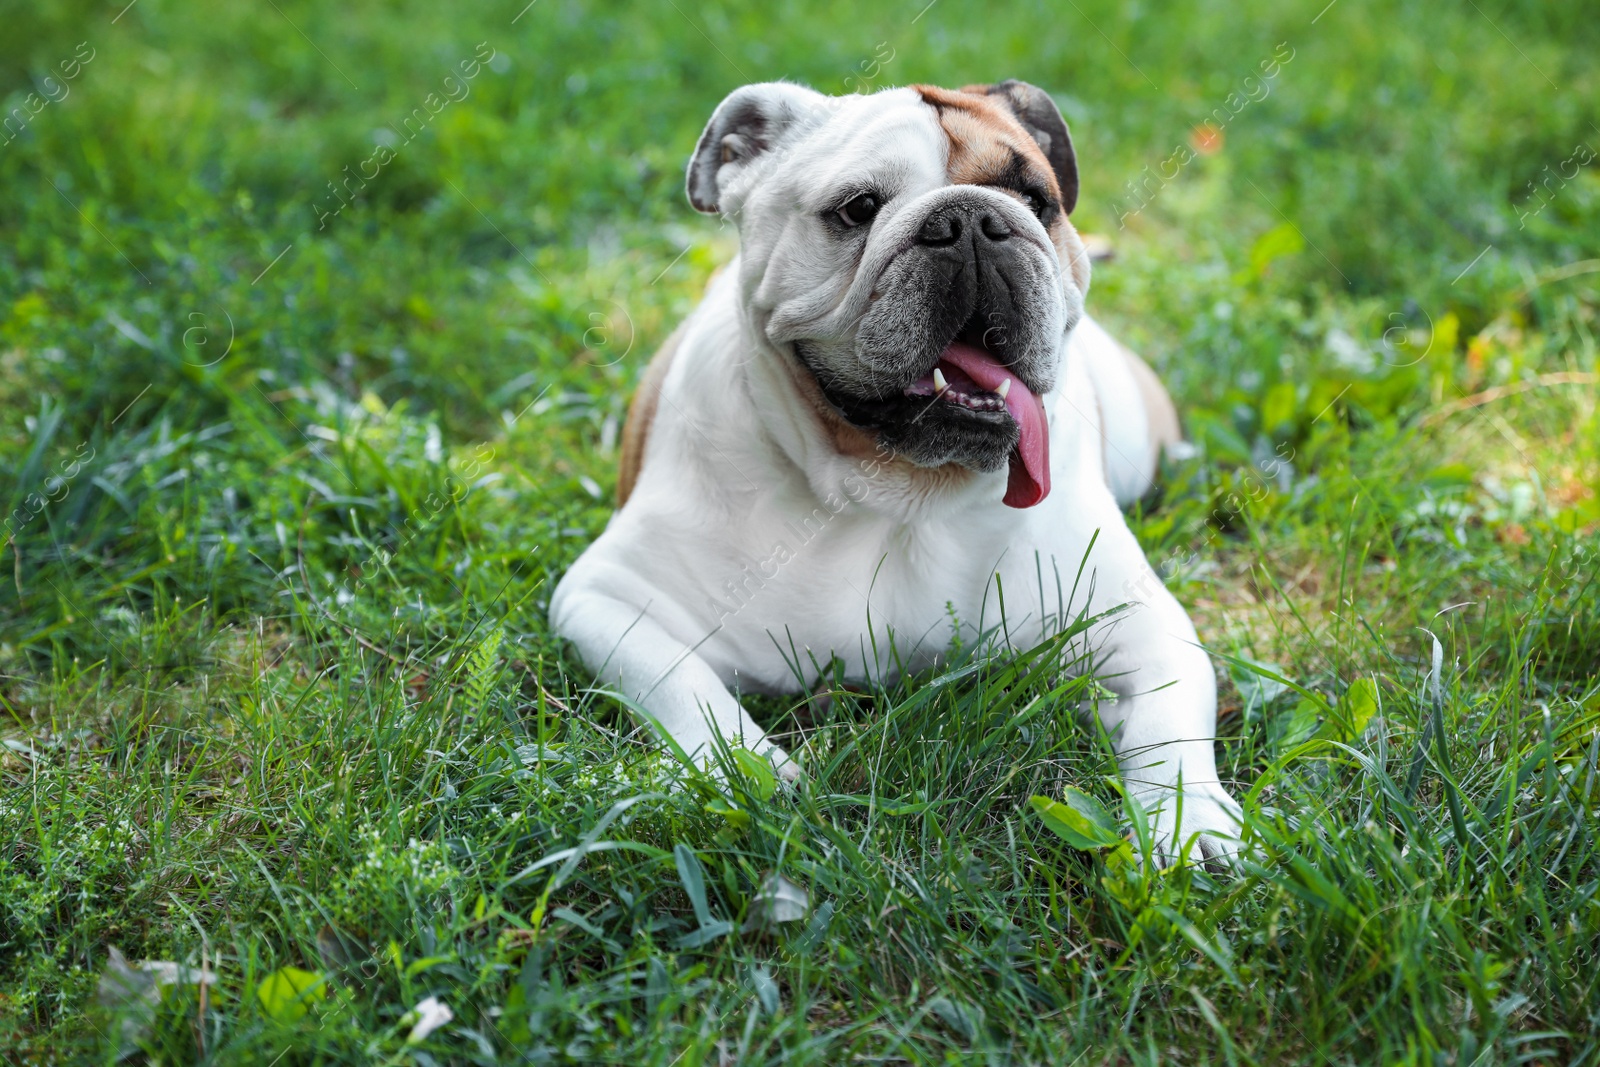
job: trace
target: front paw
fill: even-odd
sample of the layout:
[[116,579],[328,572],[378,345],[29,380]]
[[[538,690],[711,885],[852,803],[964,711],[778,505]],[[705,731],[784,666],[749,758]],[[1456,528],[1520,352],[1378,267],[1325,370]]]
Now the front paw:
[[[1149,854],[1158,866],[1170,866],[1181,862],[1199,862],[1209,865],[1234,866],[1242,853],[1243,809],[1218,782],[1178,786],[1147,788],[1131,795],[1142,806],[1149,831]],[[1144,853],[1145,842],[1135,841],[1136,850]]]

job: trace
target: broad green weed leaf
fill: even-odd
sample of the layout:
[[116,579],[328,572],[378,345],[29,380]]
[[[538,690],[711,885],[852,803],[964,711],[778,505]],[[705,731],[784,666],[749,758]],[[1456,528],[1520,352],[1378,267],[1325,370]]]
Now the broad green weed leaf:
[[766,801],[771,799],[776,789],[777,779],[770,765],[766,759],[745,748],[735,748],[730,751],[734,762],[746,778],[752,792],[759,800]]
[[780,991],[767,965],[753,965],[749,972],[750,982],[765,1013],[770,1017],[777,1015],[781,1005]]
[[1109,813],[1097,799],[1079,789],[1069,786],[1064,792],[1063,801],[1056,801],[1048,797],[1032,796],[1030,804],[1048,828],[1074,848],[1085,851],[1116,847],[1122,840]]
[[1363,735],[1378,709],[1378,692],[1376,684],[1372,679],[1363,677],[1352,683],[1340,700],[1334,714],[1323,726],[1322,735],[1341,741],[1355,740]]
[[937,1016],[969,1042],[974,1041],[980,1032],[983,1016],[982,1010],[961,1000],[957,1000],[944,996],[939,996],[930,1000],[927,1005],[928,1010]]
[[312,1002],[323,1000],[328,995],[322,974],[286,965],[266,976],[258,986],[257,995],[266,1014],[277,1021],[291,1022],[306,1016]]
[[700,926],[708,925],[711,921],[707,903],[703,869],[698,858],[689,846],[681,843],[674,846],[674,857],[681,883],[691,903]]
[[1278,679],[1283,670],[1274,664],[1260,662],[1241,657],[1230,665],[1230,675],[1244,702],[1244,714],[1247,722],[1258,720],[1265,708],[1290,689]]
[[1263,428],[1269,432],[1293,424],[1297,403],[1297,392],[1295,384],[1291,382],[1280,382],[1269,388],[1262,401],[1261,408]]
[[749,813],[719,798],[706,803],[703,808],[708,814],[719,815],[725,819],[730,827],[739,830],[746,830],[750,826],[751,820]]
[[677,948],[697,948],[728,935],[735,928],[731,922],[724,920],[718,920],[703,926],[680,937],[674,943]]
[[730,921],[712,919],[707,901],[703,867],[691,847],[680,843],[674,847],[674,860],[684,889],[689,898],[699,924],[699,928],[684,935],[675,942],[678,948],[695,948],[727,935],[735,928]]
[[1322,710],[1321,706],[1303,697],[1293,708],[1282,711],[1273,716],[1270,722],[1268,732],[1272,746],[1279,750],[1291,748],[1302,743],[1318,732],[1318,717]]
[[1250,272],[1257,278],[1263,277],[1272,263],[1281,258],[1298,253],[1304,249],[1305,242],[1300,230],[1291,223],[1285,222],[1267,231],[1253,244],[1250,254]]
[[406,978],[411,978],[439,964],[453,961],[455,957],[451,956],[435,956],[420,958],[409,964],[405,969],[404,974]]
[[816,947],[827,933],[836,909],[834,903],[830,900],[820,905],[813,914],[811,920],[803,934],[793,942],[793,951],[798,955],[803,955]]
[[1101,877],[1101,884],[1115,901],[1131,911],[1139,911],[1149,893],[1146,884],[1148,871],[1155,869],[1142,866],[1136,857],[1131,843],[1125,842],[1105,854],[1106,874]]

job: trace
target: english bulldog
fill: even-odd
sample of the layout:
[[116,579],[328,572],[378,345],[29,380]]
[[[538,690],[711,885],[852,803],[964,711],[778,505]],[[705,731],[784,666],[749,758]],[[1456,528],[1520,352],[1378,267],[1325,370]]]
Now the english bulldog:
[[[763,752],[786,778],[801,771],[742,708],[736,692],[797,692],[836,657],[848,678],[867,684],[938,663],[951,613],[967,627],[993,626],[1002,588],[1008,635],[1048,635],[1079,612],[1108,615],[1093,634],[1093,670],[1114,695],[1097,712],[1115,746],[1125,789],[1149,811],[1159,861],[1230,856],[1242,813],[1218,779],[1214,750],[1216,675],[1185,612],[1152,572],[1119,509],[1150,490],[1163,448],[1180,440],[1175,409],[1153,372],[1084,312],[1091,263],[1069,218],[1079,195],[1078,169],[1067,126],[1048,93],[1019,81],[951,90],[921,85],[835,98],[783,81],[734,90],[713,113],[686,169],[690,204],[736,222],[742,248],[645,370],[624,430],[616,514],[554,590],[550,619],[598,678],[689,759],[705,763],[722,744]],[[1078,604],[1062,601],[1082,565]]]

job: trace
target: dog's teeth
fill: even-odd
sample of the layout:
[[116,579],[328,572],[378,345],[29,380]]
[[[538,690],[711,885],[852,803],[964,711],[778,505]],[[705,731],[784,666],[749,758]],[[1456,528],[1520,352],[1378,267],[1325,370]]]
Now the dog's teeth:
[[933,380],[936,390],[943,392],[948,388],[948,384],[941,370],[936,367],[933,372]]
[[1007,397],[1011,384],[1011,379],[1008,378],[1003,380],[996,391],[996,395],[1003,401]]

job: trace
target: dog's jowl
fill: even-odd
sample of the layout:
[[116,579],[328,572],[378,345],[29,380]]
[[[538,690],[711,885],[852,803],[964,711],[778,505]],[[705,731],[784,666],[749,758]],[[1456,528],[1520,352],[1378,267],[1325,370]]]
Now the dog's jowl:
[[[714,112],[687,168],[690,202],[737,223],[742,249],[646,371],[625,432],[618,512],[556,589],[551,620],[605,684],[617,688],[694,760],[706,761],[717,739],[767,754],[787,777],[801,770],[743,711],[732,690],[788,692],[814,681],[794,675],[789,648],[865,681],[937,661],[950,607],[964,624],[994,623],[996,579],[1004,585],[1008,632],[1047,635],[1063,615],[1133,604],[1093,633],[1096,670],[1117,698],[1099,706],[1129,791],[1150,810],[1163,858],[1196,844],[1207,856],[1227,853],[1240,811],[1218,781],[1214,754],[1215,676],[1187,615],[1151,572],[1119,509],[1149,490],[1163,447],[1177,442],[1177,416],[1154,374],[1084,313],[1090,262],[1069,217],[1078,197],[1077,161],[1066,125],[1046,92],[1018,81],[954,90],[917,86],[835,99],[786,82],[742,87]],[[1075,576],[1088,555],[1077,604],[1063,605],[1038,574]]]

